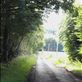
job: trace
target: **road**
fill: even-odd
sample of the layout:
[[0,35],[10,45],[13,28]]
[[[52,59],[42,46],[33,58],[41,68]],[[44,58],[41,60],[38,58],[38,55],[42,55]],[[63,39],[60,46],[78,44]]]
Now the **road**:
[[60,67],[53,66],[53,64],[52,64],[46,60],[41,58],[42,57],[38,56],[37,64],[36,65],[32,71],[29,75],[29,76],[26,82],[80,82],[76,80],[78,79],[76,79],[69,73],[63,68],[58,68]]

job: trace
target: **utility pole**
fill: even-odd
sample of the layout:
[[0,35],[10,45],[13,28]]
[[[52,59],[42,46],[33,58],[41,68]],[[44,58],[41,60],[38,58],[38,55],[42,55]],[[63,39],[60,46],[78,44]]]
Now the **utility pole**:
[[57,44],[56,48],[56,52],[58,52],[59,45],[58,47],[59,43],[59,28],[57,29],[56,40]]
[[59,46],[58,48],[59,41],[57,40],[56,52],[58,52],[58,50]]
[[50,43],[48,43],[48,52],[50,49]]

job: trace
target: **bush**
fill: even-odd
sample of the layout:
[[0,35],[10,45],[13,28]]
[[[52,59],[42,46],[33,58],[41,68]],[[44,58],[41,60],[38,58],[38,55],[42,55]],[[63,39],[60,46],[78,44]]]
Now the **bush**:
[[6,65],[5,64],[1,64],[1,82],[24,82],[24,81],[26,77],[30,71],[32,67],[36,62],[35,56],[33,55],[29,55],[31,56],[20,56],[14,59]]

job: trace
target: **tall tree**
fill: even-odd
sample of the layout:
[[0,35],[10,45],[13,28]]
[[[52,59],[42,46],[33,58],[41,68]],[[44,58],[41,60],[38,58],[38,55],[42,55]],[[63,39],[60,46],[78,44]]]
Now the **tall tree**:
[[82,43],[81,38],[82,34],[81,36],[82,32],[81,30],[82,28],[81,23],[82,25],[82,21],[81,17],[82,19],[81,14],[82,10],[81,7],[76,7],[75,6],[74,11],[73,13],[68,13],[67,17],[66,17],[64,22],[61,26],[62,30],[61,29],[62,32],[60,34],[61,40],[63,41],[65,48],[68,53],[71,59],[72,58],[74,60],[80,60],[78,61],[82,62],[82,58],[81,47]]
[[32,32],[33,31],[37,30],[38,27],[40,27],[38,26],[42,24],[42,14],[44,11],[44,10],[48,8],[49,9],[53,9],[51,10],[55,9],[57,11],[60,9],[58,8],[63,8],[65,11],[72,10],[73,5],[72,7],[72,5],[74,1],[72,0],[61,0],[63,1],[55,0],[11,0],[13,1],[9,0],[1,0],[1,32],[2,30],[0,38],[1,42],[1,53],[0,55],[1,61],[6,61],[4,62],[8,61],[18,54],[18,52],[20,45],[24,38],[27,34]]

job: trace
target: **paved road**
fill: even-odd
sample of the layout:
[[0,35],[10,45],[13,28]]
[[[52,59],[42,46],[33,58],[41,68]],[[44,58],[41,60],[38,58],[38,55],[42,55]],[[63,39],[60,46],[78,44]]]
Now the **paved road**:
[[26,82],[77,82],[75,78],[70,75],[64,68],[58,68],[54,66],[49,62],[44,59],[42,59],[39,55],[37,62],[37,64],[30,74]]

